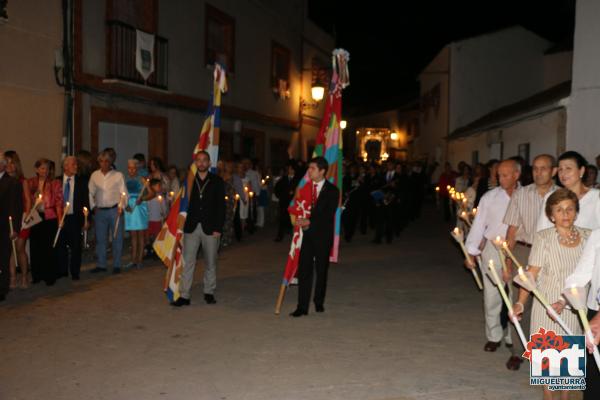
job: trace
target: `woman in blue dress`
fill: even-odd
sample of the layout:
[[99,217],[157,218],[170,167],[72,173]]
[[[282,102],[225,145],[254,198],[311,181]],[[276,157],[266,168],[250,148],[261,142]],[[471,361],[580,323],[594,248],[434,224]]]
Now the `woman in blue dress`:
[[144,245],[144,233],[148,228],[148,211],[146,201],[153,197],[152,190],[147,184],[144,178],[138,175],[138,169],[137,160],[128,160],[128,175],[126,181],[126,185],[129,195],[128,203],[125,214],[125,230],[130,232],[132,245],[132,254],[131,261],[127,266],[127,268],[135,267],[140,268],[142,264]]

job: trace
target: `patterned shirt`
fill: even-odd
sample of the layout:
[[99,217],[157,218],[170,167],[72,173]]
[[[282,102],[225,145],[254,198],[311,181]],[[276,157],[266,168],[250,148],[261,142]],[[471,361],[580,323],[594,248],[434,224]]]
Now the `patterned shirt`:
[[[539,195],[536,184],[531,184],[517,190],[512,196],[505,216],[503,222],[509,226],[514,226],[518,228],[516,238],[517,241],[521,241],[532,245],[536,230],[537,222],[542,208],[544,204],[544,197]],[[553,184],[548,193],[553,193],[557,188]]]

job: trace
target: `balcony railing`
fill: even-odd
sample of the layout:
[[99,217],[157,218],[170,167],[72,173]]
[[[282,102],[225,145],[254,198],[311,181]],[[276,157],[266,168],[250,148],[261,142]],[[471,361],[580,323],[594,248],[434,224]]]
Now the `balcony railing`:
[[128,81],[157,88],[164,89],[168,89],[168,39],[155,35],[154,62],[154,71],[149,77],[146,82],[136,69],[136,29],[132,26],[119,21],[107,21],[107,69],[106,74],[107,78]]

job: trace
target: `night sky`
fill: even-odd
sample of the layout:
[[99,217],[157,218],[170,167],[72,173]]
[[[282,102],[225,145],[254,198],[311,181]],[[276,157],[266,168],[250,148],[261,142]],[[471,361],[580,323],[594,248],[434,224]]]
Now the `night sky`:
[[344,91],[344,109],[347,114],[360,114],[373,111],[391,109],[418,97],[417,75],[439,51],[447,43],[515,25],[520,25],[551,41],[572,43],[575,14],[575,0],[488,0],[472,2],[456,0],[448,1],[419,0],[373,1],[309,0],[309,17],[323,28],[333,33],[336,38],[336,46],[346,48],[351,54],[350,67],[351,85]]

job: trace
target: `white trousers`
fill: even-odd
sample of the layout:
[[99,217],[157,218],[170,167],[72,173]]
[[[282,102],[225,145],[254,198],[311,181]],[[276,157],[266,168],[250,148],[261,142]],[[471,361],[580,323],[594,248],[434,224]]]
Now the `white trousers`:
[[488,341],[495,342],[500,342],[504,336],[505,344],[512,344],[510,329],[510,322],[505,332],[502,327],[500,315],[502,309],[503,301],[498,288],[488,273],[488,268],[489,260],[493,260],[499,277],[502,279],[502,268],[499,254],[492,242],[488,240],[481,254],[482,265],[480,265],[483,278],[483,293],[485,321],[485,333]]

